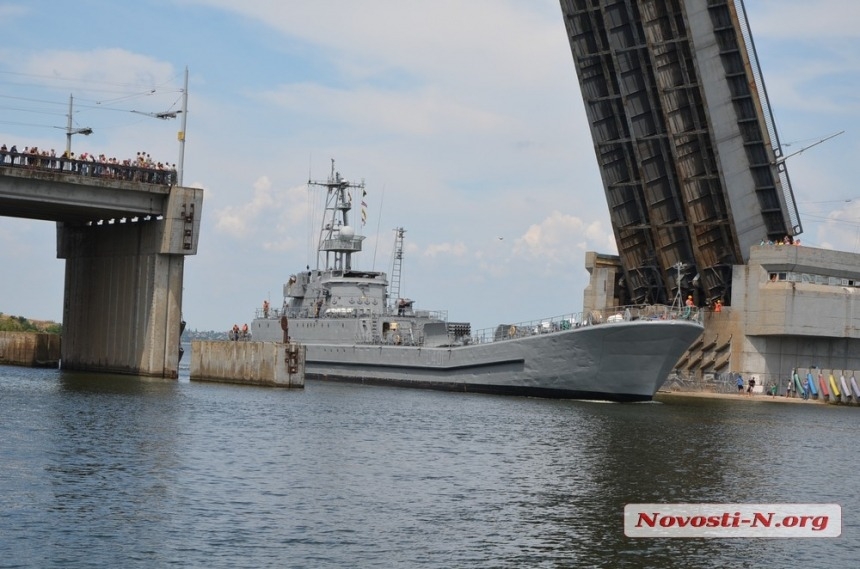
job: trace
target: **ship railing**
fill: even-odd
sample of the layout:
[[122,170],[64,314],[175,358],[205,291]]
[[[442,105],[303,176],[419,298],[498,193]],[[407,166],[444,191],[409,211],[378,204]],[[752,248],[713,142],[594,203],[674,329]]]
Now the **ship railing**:
[[257,308],[255,311],[255,319],[272,319],[276,320],[280,319],[281,315],[286,312],[279,308],[269,308],[268,310],[261,308]]
[[509,324],[501,324],[491,328],[478,330],[471,335],[471,343],[484,343],[508,340],[537,335],[558,333],[583,327],[637,320],[659,321],[672,320],[686,320],[703,323],[703,312],[697,307],[675,307],[663,305],[632,305],[592,310]]
[[[397,310],[386,308],[383,313],[375,312],[373,308],[367,307],[335,307],[321,310],[317,318],[335,318],[339,319],[348,318],[365,318],[380,314],[391,316],[398,315]],[[290,318],[306,318],[311,317],[311,311],[306,308],[289,308],[283,309],[270,307],[267,312],[264,308],[256,308],[254,314],[255,319],[269,319],[278,320],[283,314]],[[436,310],[410,309],[399,315],[438,320],[448,322],[448,314],[446,310]]]
[[362,248],[362,244],[363,236],[357,236],[349,238],[341,237],[334,239],[324,239],[320,248],[321,250],[330,251],[360,252]]

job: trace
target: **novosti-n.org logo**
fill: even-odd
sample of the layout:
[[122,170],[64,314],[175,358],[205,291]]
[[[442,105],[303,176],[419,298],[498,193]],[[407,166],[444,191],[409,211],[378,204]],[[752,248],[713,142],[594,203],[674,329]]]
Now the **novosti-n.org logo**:
[[712,537],[719,538],[742,537],[837,537],[841,535],[841,506],[837,504],[627,504],[624,510],[624,533],[629,537]]

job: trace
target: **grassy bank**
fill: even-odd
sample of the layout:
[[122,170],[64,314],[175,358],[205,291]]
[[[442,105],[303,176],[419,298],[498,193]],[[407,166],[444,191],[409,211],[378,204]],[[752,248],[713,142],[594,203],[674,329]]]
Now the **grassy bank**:
[[21,332],[42,332],[56,334],[60,334],[62,329],[62,324],[51,321],[30,320],[25,317],[8,315],[0,313],[0,331]]

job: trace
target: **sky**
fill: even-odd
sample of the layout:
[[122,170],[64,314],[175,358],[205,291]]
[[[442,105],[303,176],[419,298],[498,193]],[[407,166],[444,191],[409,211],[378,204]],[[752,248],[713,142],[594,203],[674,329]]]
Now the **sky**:
[[[333,159],[344,178],[365,183],[368,207],[364,251],[353,260],[354,267],[390,272],[396,227],[406,228],[400,294],[415,300],[417,309],[447,310],[450,321],[471,322],[473,330],[580,311],[587,278],[585,251],[617,253],[599,172],[558,0],[316,0],[152,0],[0,1],[0,143],[64,150],[71,95],[73,129],[92,128],[91,136],[72,135],[72,150],[129,159],[143,150],[159,161],[179,163],[181,118],[161,121],[152,114],[181,110],[184,75],[188,69],[188,99],[183,169],[184,185],[205,189],[198,252],[185,260],[183,316],[191,330],[221,330],[249,321],[264,299],[279,307],[288,276],[316,262],[315,243],[319,220],[310,218],[322,195],[308,189],[307,179],[325,180]],[[813,18],[806,0],[748,0],[746,8],[777,128],[786,155],[844,130],[843,134],[791,156],[786,162],[803,228],[803,245],[860,253],[860,1],[817,0]],[[54,223],[0,217],[0,313],[62,321],[64,261],[56,258],[56,232]]]

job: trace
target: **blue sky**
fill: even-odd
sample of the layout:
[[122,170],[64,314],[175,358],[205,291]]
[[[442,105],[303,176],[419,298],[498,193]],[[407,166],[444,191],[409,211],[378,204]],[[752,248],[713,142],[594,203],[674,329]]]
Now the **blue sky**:
[[[558,0],[368,0],[362,1],[222,0],[52,1],[0,2],[0,142],[62,150],[69,95],[75,95],[74,126],[93,128],[92,136],[73,136],[73,151],[128,158],[144,149],[159,161],[178,162],[178,120],[162,121],[140,114],[180,109],[184,68],[190,69],[184,184],[205,189],[199,253],[186,259],[183,313],[191,329],[223,329],[249,320],[264,298],[280,304],[282,285],[292,272],[315,262],[310,250],[312,198],[305,181],[326,178],[332,157],[345,178],[366,181],[369,210],[365,248],[355,265],[390,272],[395,226],[407,229],[401,291],[424,309],[448,310],[450,320],[472,322],[473,329],[579,311],[588,275],[584,268],[584,251],[617,252]],[[788,154],[840,130],[846,133],[787,160],[804,231],[800,238],[805,245],[860,252],[860,1],[818,0],[814,19],[802,0],[747,0],[747,10],[781,140]],[[61,320],[64,262],[57,259],[54,224],[0,217],[0,313]]]

